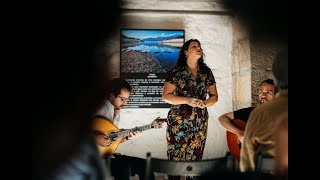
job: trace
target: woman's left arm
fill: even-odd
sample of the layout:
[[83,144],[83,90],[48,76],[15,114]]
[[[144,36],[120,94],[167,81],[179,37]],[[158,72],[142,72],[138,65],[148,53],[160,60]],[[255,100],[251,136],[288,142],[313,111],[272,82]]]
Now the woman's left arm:
[[214,105],[218,100],[218,95],[216,87],[216,84],[212,84],[214,85],[209,86],[209,98],[203,101],[203,103],[201,103],[200,108],[208,107]]

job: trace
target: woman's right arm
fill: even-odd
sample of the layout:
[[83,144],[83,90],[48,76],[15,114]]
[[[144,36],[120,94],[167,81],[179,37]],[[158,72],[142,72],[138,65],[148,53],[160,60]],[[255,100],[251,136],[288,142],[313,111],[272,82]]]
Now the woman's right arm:
[[190,98],[179,96],[174,95],[174,91],[176,90],[176,86],[166,81],[164,84],[164,88],[163,90],[162,97],[163,101],[164,101],[170,104],[174,105],[183,104],[187,104],[193,107],[196,107],[200,102],[200,100],[196,98]]

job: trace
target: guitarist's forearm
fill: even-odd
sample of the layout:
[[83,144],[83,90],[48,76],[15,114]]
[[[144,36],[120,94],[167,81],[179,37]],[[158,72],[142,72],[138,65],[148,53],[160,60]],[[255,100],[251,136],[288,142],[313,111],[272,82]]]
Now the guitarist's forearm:
[[218,119],[221,124],[226,130],[231,132],[237,135],[241,135],[243,133],[242,130],[241,130],[234,125],[233,124],[231,119],[226,115],[223,115],[218,118],[220,119]]

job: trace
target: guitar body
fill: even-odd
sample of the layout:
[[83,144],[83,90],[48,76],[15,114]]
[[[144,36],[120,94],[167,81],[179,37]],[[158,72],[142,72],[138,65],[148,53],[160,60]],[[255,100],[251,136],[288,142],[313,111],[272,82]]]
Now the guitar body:
[[[226,130],[227,141],[229,150],[232,156],[236,158],[240,158],[240,146],[237,135],[234,134],[234,133],[227,131]],[[235,119],[231,121],[235,126],[241,130],[245,130],[246,122],[243,121],[239,119]]]
[[[100,117],[95,117],[93,121],[93,124],[92,129],[98,131],[99,131],[108,136],[110,135],[108,134],[115,132],[119,132],[120,130],[108,120],[104,118]],[[98,149],[100,153],[100,155],[112,155],[115,151],[122,140],[122,138],[120,138],[114,141],[107,147],[98,146]]]

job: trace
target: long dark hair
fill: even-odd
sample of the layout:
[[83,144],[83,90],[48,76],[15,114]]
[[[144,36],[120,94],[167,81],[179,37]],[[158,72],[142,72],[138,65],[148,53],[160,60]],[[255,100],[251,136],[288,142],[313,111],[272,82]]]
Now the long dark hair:
[[[181,48],[179,52],[178,61],[177,59],[176,65],[177,69],[179,67],[187,67],[187,62],[186,64],[187,59],[184,53],[184,51],[187,51],[191,42],[195,41],[195,42],[199,43],[199,44],[201,48],[201,44],[199,40],[197,39],[191,39],[187,41],[186,41]],[[199,64],[200,69],[203,69],[203,67],[207,67],[207,66],[204,62],[203,56],[205,55],[203,53],[202,55],[199,59],[198,62],[198,66]]]

